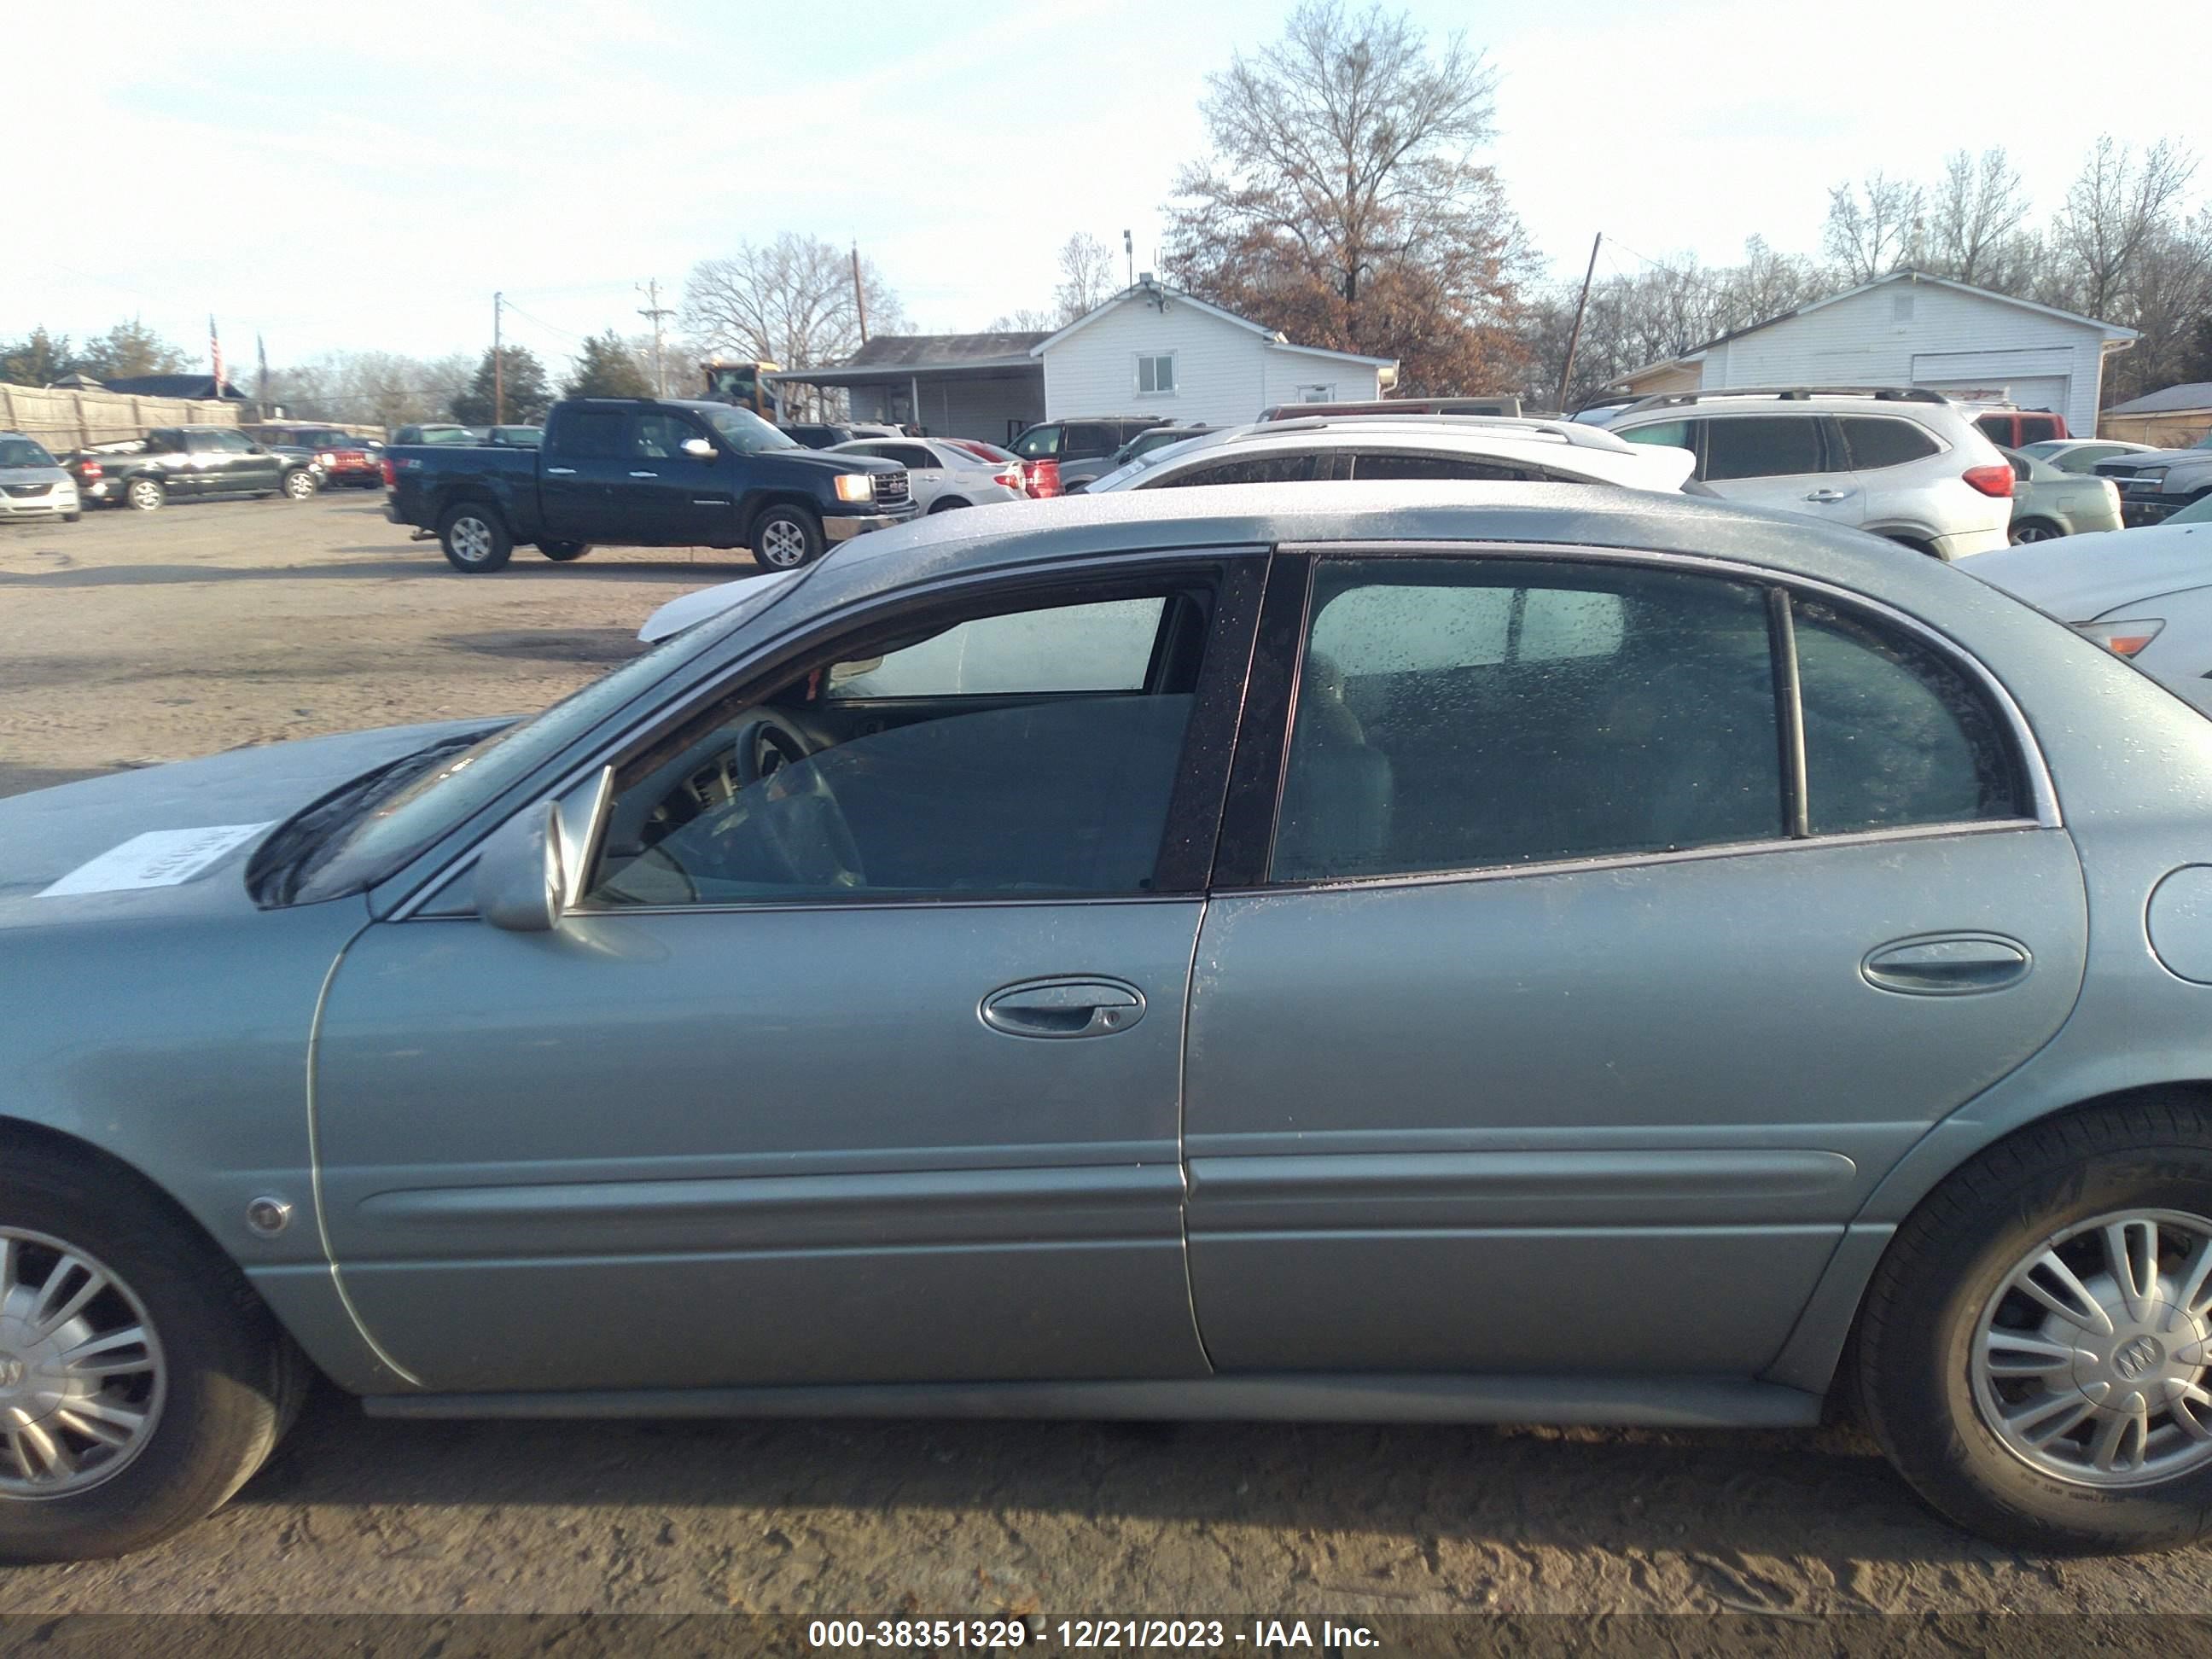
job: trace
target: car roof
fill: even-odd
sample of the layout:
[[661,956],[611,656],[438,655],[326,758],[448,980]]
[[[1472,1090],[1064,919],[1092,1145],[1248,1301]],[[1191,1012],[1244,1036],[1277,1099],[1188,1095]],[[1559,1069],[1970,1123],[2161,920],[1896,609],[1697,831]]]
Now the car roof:
[[[988,505],[918,520],[842,542],[804,573],[810,610],[843,606],[915,586],[993,572],[1148,551],[1201,558],[1287,544],[1493,544],[1669,553],[1730,560],[1777,574],[1880,591],[1894,605],[1926,590],[1938,608],[1962,578],[1949,566],[1875,537],[1800,516],[1684,495],[1593,483],[1442,483],[1413,484],[1328,481],[1297,485],[1235,485],[1115,493]],[[725,584],[735,605],[750,581]]]
[[1677,489],[1695,466],[1690,451],[1635,444],[1596,428],[1511,416],[1331,416],[1315,420],[1264,422],[1213,432],[1148,453],[1128,465],[1143,469],[1126,487],[1140,488],[1134,479],[1160,480],[1179,467],[1217,457],[1286,451],[1456,453],[1574,473],[1607,482]]

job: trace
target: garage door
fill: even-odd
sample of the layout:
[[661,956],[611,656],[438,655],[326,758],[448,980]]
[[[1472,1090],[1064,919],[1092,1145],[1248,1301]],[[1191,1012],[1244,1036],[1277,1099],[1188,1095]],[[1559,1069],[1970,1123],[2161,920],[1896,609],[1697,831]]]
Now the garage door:
[[1923,380],[1918,383],[1958,399],[1975,401],[2008,401],[2024,410],[2052,410],[2063,415],[2066,412],[2071,379],[2064,375],[2017,378],[2009,380],[1984,378],[1960,381]]

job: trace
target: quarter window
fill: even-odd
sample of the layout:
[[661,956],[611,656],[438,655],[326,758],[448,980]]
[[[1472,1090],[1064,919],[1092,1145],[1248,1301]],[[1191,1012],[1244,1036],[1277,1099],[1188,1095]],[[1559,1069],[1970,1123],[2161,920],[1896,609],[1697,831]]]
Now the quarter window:
[[1175,355],[1171,353],[1139,356],[1137,359],[1137,391],[1140,393],[1173,393],[1176,389]]
[[1702,475],[1708,482],[1812,473],[1824,471],[1817,417],[1751,416],[1706,420],[1706,461]]
[[1939,453],[1939,445],[1924,429],[1908,421],[1892,417],[1845,416],[1838,419],[1849,465],[1854,471],[1872,471],[1905,464]]
[[1805,734],[1809,826],[1815,835],[1913,825],[2020,817],[2031,815],[2012,744],[1984,696],[1953,665],[1921,644],[1802,598],[1792,607]]
[[1694,448],[1695,437],[1693,423],[1687,420],[1675,420],[1654,423],[1622,430],[1617,434],[1626,441],[1640,444]]

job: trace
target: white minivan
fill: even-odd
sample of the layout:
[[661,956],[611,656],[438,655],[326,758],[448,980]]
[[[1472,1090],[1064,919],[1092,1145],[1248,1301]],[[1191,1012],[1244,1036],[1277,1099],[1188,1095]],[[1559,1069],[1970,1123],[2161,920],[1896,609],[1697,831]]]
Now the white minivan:
[[1861,528],[1948,561],[2006,547],[2014,482],[2011,468],[1988,438],[1939,392],[1919,388],[1724,388],[1646,398],[1610,418],[1606,428],[1632,441],[1687,448],[1698,458],[1694,477],[1725,499],[1806,514],[1832,524]]

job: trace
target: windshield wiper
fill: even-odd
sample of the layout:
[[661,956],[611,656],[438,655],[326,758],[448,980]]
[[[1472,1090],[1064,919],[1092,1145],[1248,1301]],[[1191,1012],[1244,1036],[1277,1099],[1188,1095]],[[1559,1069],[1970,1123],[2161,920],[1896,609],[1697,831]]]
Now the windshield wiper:
[[443,738],[362,773],[322,796],[282,824],[258,849],[246,870],[247,888],[257,903],[267,907],[289,903],[296,895],[317,853],[327,842],[331,833],[413,780],[441,758],[480,742],[487,732],[475,730]]

